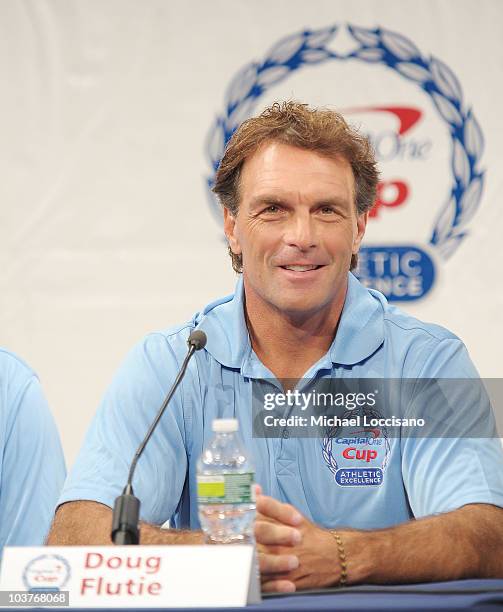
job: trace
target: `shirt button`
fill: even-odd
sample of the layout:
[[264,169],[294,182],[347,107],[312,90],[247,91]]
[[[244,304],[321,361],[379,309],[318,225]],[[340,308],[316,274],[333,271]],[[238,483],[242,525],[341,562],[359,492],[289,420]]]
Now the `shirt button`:
[[290,437],[290,433],[288,429],[283,429],[282,433],[282,437],[285,439],[289,439]]

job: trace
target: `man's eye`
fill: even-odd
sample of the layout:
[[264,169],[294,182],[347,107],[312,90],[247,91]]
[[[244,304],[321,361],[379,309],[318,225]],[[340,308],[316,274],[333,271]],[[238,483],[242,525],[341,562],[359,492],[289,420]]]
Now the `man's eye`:
[[280,209],[278,206],[274,205],[271,205],[266,208],[265,208],[263,212],[268,213],[276,213],[280,211]]
[[321,212],[324,214],[331,214],[335,213],[335,210],[330,206],[325,206],[321,208]]

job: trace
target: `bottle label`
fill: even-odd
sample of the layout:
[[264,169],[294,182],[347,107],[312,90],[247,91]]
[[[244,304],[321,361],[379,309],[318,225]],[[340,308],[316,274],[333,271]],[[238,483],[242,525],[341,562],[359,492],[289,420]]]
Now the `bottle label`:
[[248,472],[246,473],[233,473],[217,475],[198,475],[197,480],[198,502],[201,504],[230,504],[255,503],[254,485],[254,472]]

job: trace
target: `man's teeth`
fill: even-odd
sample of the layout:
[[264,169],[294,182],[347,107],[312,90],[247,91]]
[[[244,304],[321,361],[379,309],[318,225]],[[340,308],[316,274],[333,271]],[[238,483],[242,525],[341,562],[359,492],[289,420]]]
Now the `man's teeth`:
[[308,265],[304,266],[298,265],[289,265],[291,266],[286,265],[288,266],[283,266],[284,268],[289,270],[301,272],[313,270],[318,268],[318,266],[316,265]]

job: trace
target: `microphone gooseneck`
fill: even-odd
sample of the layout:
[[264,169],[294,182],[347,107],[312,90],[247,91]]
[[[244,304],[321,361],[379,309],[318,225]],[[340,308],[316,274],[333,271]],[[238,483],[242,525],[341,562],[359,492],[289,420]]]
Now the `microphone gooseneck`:
[[156,416],[134,456],[129,471],[127,483],[122,494],[116,498],[113,511],[112,526],[112,540],[115,545],[135,545],[139,543],[139,526],[140,500],[134,495],[132,482],[137,463],[164,413],[167,406],[184,376],[189,362],[194,353],[205,347],[207,340],[206,334],[200,330],[195,330],[190,335],[187,342],[189,349],[175,380]]

